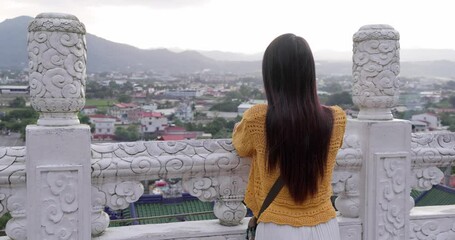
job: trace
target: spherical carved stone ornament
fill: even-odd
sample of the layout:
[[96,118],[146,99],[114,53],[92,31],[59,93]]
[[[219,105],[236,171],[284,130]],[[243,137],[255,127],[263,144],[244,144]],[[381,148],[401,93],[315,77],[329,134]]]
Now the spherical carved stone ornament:
[[86,55],[85,27],[75,16],[66,14],[54,13],[41,13],[29,24],[28,43],[29,69],[31,104],[34,109],[40,113],[40,118],[37,125],[48,125],[59,126],[79,124],[77,113],[82,109],[85,104],[86,66],[87,53]]
[[399,57],[399,33],[389,25],[367,25],[360,28],[358,32],[354,34],[353,39],[354,43],[353,48],[353,85],[352,92],[353,102],[361,109],[357,118],[368,120],[389,120],[393,119],[391,108],[395,106],[398,102],[400,82],[397,76],[400,70]]

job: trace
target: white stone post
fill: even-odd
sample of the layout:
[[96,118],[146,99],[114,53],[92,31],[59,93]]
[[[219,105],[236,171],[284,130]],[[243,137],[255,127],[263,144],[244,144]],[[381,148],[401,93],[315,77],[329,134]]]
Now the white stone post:
[[410,174],[411,126],[408,121],[400,120],[394,120],[390,110],[396,103],[398,98],[399,84],[397,76],[399,72],[399,34],[390,25],[366,25],[354,34],[353,79],[353,101],[360,109],[359,118],[350,121],[351,134],[357,135],[363,155],[363,162],[360,174],[360,217],[363,223],[363,240],[409,240],[409,211],[411,207],[410,194]]
[[399,56],[399,33],[390,26],[386,25],[368,25],[361,28],[353,37],[354,44],[353,51],[353,86],[352,93],[353,101],[360,109],[358,119],[373,120],[389,120],[394,119],[390,109],[395,106],[398,100],[399,92],[399,81],[397,77],[400,71]]
[[86,58],[85,27],[75,16],[63,14],[49,13],[40,14],[30,23],[28,31],[29,77],[30,81],[31,101],[33,108],[41,114],[37,125],[29,125],[26,130],[26,164],[27,188],[26,227],[28,240],[55,239],[71,239],[86,240],[91,238],[91,191],[90,134],[89,125],[80,125],[76,115],[85,104],[84,94],[86,71]]

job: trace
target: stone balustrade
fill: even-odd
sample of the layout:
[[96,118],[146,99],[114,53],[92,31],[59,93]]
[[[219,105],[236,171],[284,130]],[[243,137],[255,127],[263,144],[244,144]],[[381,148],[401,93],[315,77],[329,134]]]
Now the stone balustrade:
[[411,149],[412,169],[413,182],[412,185],[413,189],[421,191],[429,190],[434,185],[440,183],[444,176],[444,175],[440,168],[450,167],[455,165],[455,134],[451,133],[416,133],[412,135]]
[[[101,239],[105,240],[122,239],[244,239],[246,207],[241,203],[245,193],[250,163],[236,154],[230,140],[160,141],[121,143],[91,144],[89,126],[80,125],[76,114],[84,105],[86,57],[85,27],[75,16],[51,13],[38,15],[29,26],[28,47],[32,106],[41,114],[37,125],[28,125],[26,147],[0,148],[0,214],[11,213],[12,218],[6,225],[7,237],[1,239]],[[389,25],[366,25],[353,35],[353,100],[360,110],[358,119],[349,119],[343,144],[339,152],[332,183],[342,240],[423,239],[455,239],[455,206],[415,208],[410,193],[410,189],[427,190],[439,183],[443,175],[439,167],[453,166],[455,159],[455,133],[426,133],[412,134],[409,121],[394,119],[390,111],[396,104],[399,93],[399,33]],[[109,218],[103,210],[105,206],[115,209],[123,209],[140,198],[144,191],[140,180],[180,178],[184,189],[201,200],[214,202],[214,213],[218,220],[213,221],[177,223],[148,226],[135,226],[108,228]]]

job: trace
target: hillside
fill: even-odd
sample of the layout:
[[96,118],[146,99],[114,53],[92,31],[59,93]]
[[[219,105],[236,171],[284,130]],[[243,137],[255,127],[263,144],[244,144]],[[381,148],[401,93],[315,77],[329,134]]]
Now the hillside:
[[[140,70],[152,70],[158,72],[185,73],[200,71],[204,69],[211,69],[215,71],[242,72],[258,71],[259,67],[259,62],[251,62],[243,64],[238,62],[226,61],[217,61],[202,55],[196,51],[186,51],[177,53],[164,49],[143,50],[126,44],[116,43],[88,33],[86,36],[88,52],[88,59],[87,72],[117,71],[126,72]],[[27,40],[27,27],[32,18],[26,16],[22,16],[13,19],[9,19],[0,23],[0,68],[7,68],[22,69],[27,67],[27,54],[26,50]]]
[[[192,51],[174,52],[167,49],[154,49],[144,50],[125,44],[116,43],[88,33],[86,37],[88,46],[88,61],[87,72],[118,71],[122,72],[143,71],[150,71],[169,73],[189,73],[196,72],[206,69],[210,69],[216,72],[223,72],[242,73],[261,72],[261,53],[255,54],[246,54],[216,51]],[[455,78],[455,50],[427,49],[401,50],[401,76],[419,76],[445,78]],[[27,40],[27,27],[32,17],[22,16],[12,19],[8,19],[0,23],[0,69],[23,69],[27,67],[27,54],[26,50]],[[323,51],[315,52],[315,58],[317,62],[317,70],[319,74],[350,75],[352,65],[349,52]]]

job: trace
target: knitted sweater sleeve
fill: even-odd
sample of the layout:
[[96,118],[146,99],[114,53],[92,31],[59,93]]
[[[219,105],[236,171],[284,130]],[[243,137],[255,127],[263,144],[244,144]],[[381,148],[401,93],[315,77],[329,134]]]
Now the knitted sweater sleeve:
[[236,126],[234,130],[232,139],[234,147],[239,155],[239,156],[244,157],[252,157],[255,151],[251,135],[249,129],[248,111],[246,111],[242,119]]

